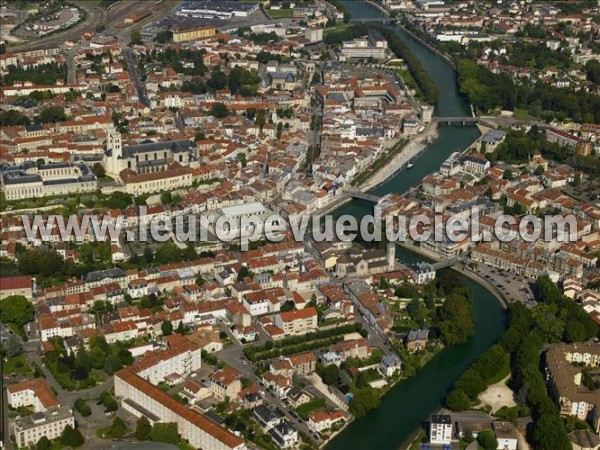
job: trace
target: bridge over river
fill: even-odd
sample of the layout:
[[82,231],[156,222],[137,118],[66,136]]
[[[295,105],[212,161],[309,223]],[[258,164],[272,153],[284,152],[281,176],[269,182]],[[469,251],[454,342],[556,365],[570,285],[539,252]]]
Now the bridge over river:
[[375,23],[388,24],[395,23],[396,19],[389,17],[375,17],[373,18],[362,18],[352,19],[351,17],[350,23],[355,23],[353,24],[362,23]]

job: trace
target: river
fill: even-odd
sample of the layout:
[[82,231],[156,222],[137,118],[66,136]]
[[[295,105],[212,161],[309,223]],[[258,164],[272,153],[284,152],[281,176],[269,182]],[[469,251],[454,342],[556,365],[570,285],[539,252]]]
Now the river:
[[[403,446],[413,433],[441,404],[457,378],[471,363],[497,340],[505,326],[505,311],[492,293],[473,281],[463,277],[464,282],[473,290],[473,304],[476,315],[474,335],[463,345],[447,348],[434,357],[415,377],[401,382],[395,386],[383,397],[381,406],[366,416],[353,422],[339,435],[328,444],[327,450],[396,450]],[[398,174],[371,191],[379,196],[392,192],[402,193],[421,182],[424,177],[438,169],[441,163],[453,152],[466,149],[480,134],[476,126],[442,125],[439,129],[439,136],[414,163],[414,167]],[[436,109],[437,116],[463,116],[470,115],[469,105],[459,93],[454,70],[440,57],[397,26],[393,28],[419,59],[439,87],[440,96]],[[354,18],[382,16],[378,10],[367,3],[355,1],[342,1]],[[360,201],[355,201],[337,210],[336,214],[351,214],[359,217],[368,213],[372,214],[372,206]],[[403,262],[412,263],[423,259],[413,252],[398,248],[397,257]]]

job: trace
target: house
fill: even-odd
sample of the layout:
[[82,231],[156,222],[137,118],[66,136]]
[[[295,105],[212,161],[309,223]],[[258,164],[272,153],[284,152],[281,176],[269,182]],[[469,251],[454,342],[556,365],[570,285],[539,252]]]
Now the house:
[[267,432],[272,428],[282,422],[283,416],[277,412],[274,408],[263,404],[256,407],[252,410],[253,417],[264,431]]
[[395,355],[387,355],[382,358],[380,365],[380,369],[383,374],[387,377],[391,377],[397,372],[401,372],[401,360]]
[[591,432],[587,430],[575,430],[568,435],[569,439],[572,444],[574,450],[596,450],[600,449],[600,438],[598,435]]
[[518,433],[515,427],[512,423],[508,422],[494,422],[492,426],[493,426],[493,431],[495,432],[498,443],[498,449],[507,450],[517,450],[518,446]]
[[332,350],[340,355],[342,362],[351,357],[359,359],[364,359],[370,356],[371,352],[367,341],[363,338],[353,339],[340,342],[332,346]]
[[431,415],[430,420],[430,428],[429,433],[430,439],[430,443],[433,444],[450,445],[452,438],[452,423],[451,416],[447,415]]
[[406,338],[405,343],[407,350],[411,353],[422,350],[426,348],[428,338],[429,330],[425,328],[423,329],[415,330],[411,330],[408,334]]
[[277,444],[278,448],[284,449],[293,448],[297,446],[299,442],[298,436],[298,432],[292,426],[286,422],[281,422],[269,430],[269,433],[273,439]]
[[428,263],[424,262],[419,262],[414,265],[414,271],[416,284],[420,285],[424,285],[430,282],[435,279],[436,272],[432,265]]
[[343,361],[342,362],[342,358],[340,354],[334,351],[329,351],[324,353],[320,356],[322,363],[326,366],[331,365],[335,365],[339,367]]
[[347,419],[345,415],[341,410],[336,410],[332,412],[322,411],[315,411],[309,414],[309,418],[307,422],[309,428],[318,433],[322,432],[329,429],[336,424],[343,422]]
[[242,389],[242,385],[241,381],[243,377],[242,373],[232,367],[228,366],[213,373],[210,377],[210,386],[212,395],[219,401],[224,401],[226,397],[230,399],[235,398]]
[[287,393],[288,402],[293,408],[297,408],[301,405],[309,402],[312,397],[306,392],[302,389],[294,385]]

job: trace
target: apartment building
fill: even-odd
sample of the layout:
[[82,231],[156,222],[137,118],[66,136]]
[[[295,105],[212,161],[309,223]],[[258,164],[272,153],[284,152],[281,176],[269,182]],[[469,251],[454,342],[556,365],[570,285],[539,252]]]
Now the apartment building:
[[136,366],[138,375],[155,385],[166,380],[171,382],[172,384],[184,378],[201,367],[201,348],[196,344],[185,338],[181,343],[170,349],[159,353],[152,353],[140,361]]
[[[189,341],[185,338],[182,343],[173,349],[165,352],[152,354],[135,365],[117,372],[114,377],[115,383],[115,395],[121,400],[123,408],[137,417],[146,416],[152,424],[159,422],[172,422],[177,424],[178,431],[182,438],[188,440],[191,446],[208,450],[246,450],[247,446],[243,440],[197,411],[189,408],[174,399],[150,381],[158,382],[163,381],[165,373],[178,370],[184,373],[198,366],[200,359],[195,357]],[[189,357],[181,359],[182,354]],[[188,351],[192,352],[191,356]]]
[[0,300],[6,297],[17,295],[23,296],[30,301],[32,301],[35,288],[35,284],[34,279],[30,276],[14,276],[10,277],[0,277]]
[[452,439],[452,423],[451,416],[447,415],[432,415],[430,418],[430,444],[449,445]]
[[11,423],[11,432],[15,437],[16,444],[22,448],[36,444],[40,438],[45,437],[51,440],[59,437],[67,425],[74,427],[74,415],[70,408],[61,406],[59,402],[47,381],[43,378],[37,378],[6,386],[8,406],[13,408],[26,407],[32,407],[35,413],[25,417],[17,416]]
[[580,352],[582,347],[586,353],[591,352],[597,357],[600,353],[600,346],[585,345],[580,348],[578,344],[556,344],[549,348],[546,355],[546,366],[550,382],[550,391],[563,416],[575,416],[581,420],[589,421],[597,433],[600,429],[600,418],[598,412],[600,405],[600,391],[589,390],[583,383],[582,379],[583,375],[581,366],[573,365],[572,354]]
[[213,395],[217,400],[221,401],[225,400],[226,397],[231,399],[236,398],[237,394],[242,390],[242,385],[241,381],[243,377],[242,373],[232,367],[226,367],[213,373],[210,378],[210,389]]
[[179,28],[173,30],[173,42],[177,43],[206,38],[216,35],[216,28],[211,26],[201,27],[189,28],[185,29]]
[[286,336],[301,335],[317,330],[317,318],[318,316],[317,311],[314,307],[310,307],[301,310],[281,312],[275,316],[275,326],[282,329]]
[[75,427],[75,422],[73,412],[69,407],[54,407],[42,412],[37,412],[25,417],[18,416],[12,424],[11,433],[14,435],[16,444],[19,448],[23,448],[34,445],[43,437],[52,440],[60,437],[67,426]]

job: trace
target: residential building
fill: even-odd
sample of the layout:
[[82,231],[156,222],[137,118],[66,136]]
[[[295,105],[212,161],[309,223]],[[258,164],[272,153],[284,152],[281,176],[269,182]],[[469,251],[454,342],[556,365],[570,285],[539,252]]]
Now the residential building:
[[452,438],[452,423],[451,416],[447,415],[431,415],[430,420],[430,428],[429,433],[430,439],[430,443],[433,444],[450,445]]
[[[550,346],[546,354],[546,365],[550,382],[550,392],[559,408],[561,415],[566,416],[575,416],[581,420],[586,420],[591,423],[597,433],[600,429],[600,419],[597,412],[600,407],[600,390],[591,391],[582,383],[582,367],[574,365],[567,359],[567,355],[571,355],[578,350],[578,344],[555,344]],[[600,351],[600,346],[586,345],[584,351],[592,351],[597,355]]]
[[23,296],[30,301],[32,301],[35,288],[35,280],[30,276],[13,276],[11,277],[0,277],[0,300],[10,296],[18,295]]
[[279,448],[285,449],[297,447],[299,442],[298,432],[291,425],[286,422],[281,422],[272,428],[269,432],[271,436],[275,441]]
[[342,422],[346,420],[345,414],[340,410],[336,410],[331,412],[325,411],[316,411],[309,414],[309,418],[307,422],[308,426],[314,431],[318,433],[322,432],[329,429],[336,424]]
[[390,355],[387,355],[383,357],[380,363],[380,369],[383,374],[387,377],[391,377],[396,373],[401,371],[401,360],[394,354]]
[[216,35],[216,28],[212,26],[205,26],[207,27],[184,28],[177,28],[173,29],[173,42],[177,43],[182,42],[200,39],[208,38]]
[[36,412],[28,416],[23,417],[19,416],[12,422],[11,433],[15,438],[15,442],[19,448],[32,447],[43,437],[52,440],[59,438],[67,426],[75,427],[75,421],[72,409],[67,407],[53,407],[42,412]]
[[310,307],[300,310],[288,311],[279,313],[275,317],[275,326],[283,329],[286,336],[300,335],[315,331],[318,325],[317,320],[318,316],[316,308],[312,307]]
[[518,450],[518,433],[515,427],[512,423],[508,422],[493,422],[493,430],[496,435],[499,450]]
[[243,374],[232,367],[228,366],[213,373],[210,378],[210,388],[213,395],[217,400],[222,401],[227,397],[230,399],[235,398],[242,389],[241,379],[243,378]]

